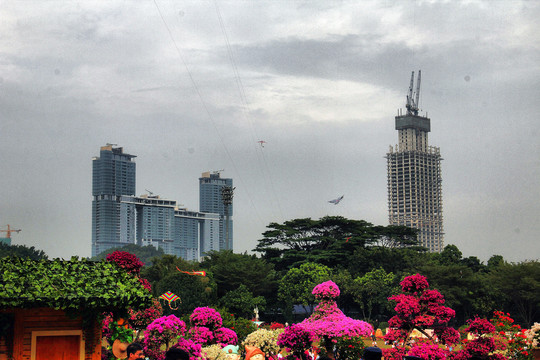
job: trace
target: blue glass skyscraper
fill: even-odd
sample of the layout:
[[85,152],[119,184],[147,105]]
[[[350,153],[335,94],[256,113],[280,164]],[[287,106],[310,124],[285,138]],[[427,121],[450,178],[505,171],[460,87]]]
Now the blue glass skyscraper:
[[135,195],[136,168],[133,159],[137,156],[124,153],[122,147],[114,147],[111,143],[100,148],[100,156],[93,158],[92,207],[92,257],[112,247],[117,247],[132,243],[135,235],[135,205],[124,201],[126,197]]
[[199,179],[200,205],[200,211],[203,212],[219,214],[220,218],[219,235],[219,250],[228,249],[233,250],[233,222],[231,218],[233,214],[233,204],[225,205],[223,200],[222,191],[223,187],[228,187],[232,189],[233,185],[233,180],[229,178],[221,178],[219,172],[204,172]]

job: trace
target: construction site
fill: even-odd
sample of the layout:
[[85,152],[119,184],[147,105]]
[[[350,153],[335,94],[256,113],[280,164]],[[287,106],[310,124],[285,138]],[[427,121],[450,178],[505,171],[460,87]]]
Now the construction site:
[[443,226],[442,201],[441,157],[439,148],[428,145],[428,134],[430,130],[430,118],[419,115],[419,100],[421,77],[421,73],[419,70],[416,89],[413,93],[414,81],[414,71],[412,74],[407,99],[405,115],[400,110],[395,118],[395,128],[398,132],[398,144],[389,147],[389,151],[386,155],[387,162],[388,202],[389,224],[406,226],[418,229],[418,244],[425,247],[431,252],[440,252],[443,248],[444,239]]

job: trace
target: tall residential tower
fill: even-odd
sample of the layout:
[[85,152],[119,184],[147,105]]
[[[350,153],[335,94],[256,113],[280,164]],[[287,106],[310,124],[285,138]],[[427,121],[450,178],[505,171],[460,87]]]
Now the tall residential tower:
[[416,90],[413,95],[414,77],[414,72],[412,73],[406,107],[406,114],[402,114],[401,110],[395,118],[395,127],[398,132],[398,143],[395,147],[391,146],[386,156],[387,161],[388,185],[388,201],[389,221],[390,225],[401,225],[419,229],[418,238],[419,244],[427,248],[432,252],[440,252],[443,246],[442,184],[441,171],[441,159],[440,148],[428,145],[428,132],[430,132],[430,118],[418,115],[418,109],[421,75],[419,70]]
[[135,205],[122,201],[126,197],[135,195],[135,180],[136,168],[133,160],[136,156],[124,153],[122,147],[114,147],[111,143],[100,148],[100,157],[93,157],[92,210],[92,256],[95,256],[103,251],[113,247],[118,247],[132,243],[135,236]]
[[200,207],[201,212],[215,213],[220,215],[219,236],[219,250],[228,249],[233,250],[233,222],[231,218],[233,211],[232,199],[233,195],[233,180],[229,178],[221,178],[219,170],[211,173],[207,172],[203,173],[199,179]]

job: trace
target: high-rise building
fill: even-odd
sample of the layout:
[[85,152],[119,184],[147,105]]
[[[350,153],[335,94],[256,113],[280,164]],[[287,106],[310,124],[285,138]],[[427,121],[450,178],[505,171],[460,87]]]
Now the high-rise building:
[[419,70],[416,90],[413,95],[414,73],[412,73],[405,114],[400,110],[395,118],[395,127],[398,132],[398,143],[395,147],[391,146],[386,156],[387,161],[388,185],[388,201],[389,221],[390,225],[402,225],[418,229],[418,243],[433,252],[440,252],[443,246],[442,182],[441,173],[441,159],[440,148],[428,145],[428,134],[430,130],[430,118],[418,115],[419,110],[418,106],[421,74]]
[[121,247],[128,244],[149,245],[163,249],[164,253],[181,257],[187,260],[198,260],[203,253],[213,250],[220,250],[220,215],[209,211],[203,213],[180,208],[175,200],[163,199],[154,194],[135,196],[135,162],[131,160],[136,156],[124,153],[122,148],[117,148],[109,144],[101,148],[99,157],[93,158],[93,191],[92,214],[92,257],[112,247]]
[[100,148],[100,157],[93,157],[92,212],[92,257],[107,249],[132,243],[135,235],[135,206],[122,201],[123,196],[135,196],[135,164],[133,160],[136,156],[124,153],[122,147],[114,147],[111,143]]
[[200,211],[203,212],[219,214],[220,218],[219,231],[219,250],[228,249],[233,250],[233,221],[231,218],[233,214],[233,207],[232,203],[233,191],[233,180],[229,178],[221,178],[219,170],[214,172],[204,172],[199,179]]

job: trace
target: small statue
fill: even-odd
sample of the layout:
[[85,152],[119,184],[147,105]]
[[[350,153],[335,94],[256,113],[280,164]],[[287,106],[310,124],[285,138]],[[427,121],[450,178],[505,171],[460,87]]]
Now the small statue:
[[231,345],[227,345],[222,349],[222,353],[226,354],[225,355],[225,359],[230,360],[240,360],[240,355],[238,354],[239,346]]
[[246,345],[245,347],[246,351],[246,355],[245,360],[263,360],[265,359],[265,355],[260,349],[253,346],[250,346]]
[[259,311],[258,307],[255,307],[254,311],[255,317],[255,321],[259,321]]

